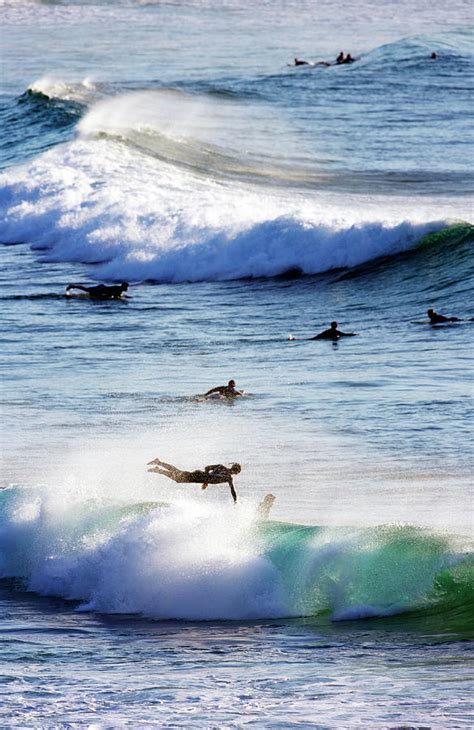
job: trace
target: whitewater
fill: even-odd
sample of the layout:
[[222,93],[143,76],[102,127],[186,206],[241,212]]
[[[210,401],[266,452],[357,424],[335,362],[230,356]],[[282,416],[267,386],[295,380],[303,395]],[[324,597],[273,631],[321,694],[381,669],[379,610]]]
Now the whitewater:
[[[3,28],[0,91],[0,269],[2,404],[0,510],[0,722],[6,726],[312,727],[325,728],[472,727],[469,677],[473,628],[472,453],[473,223],[472,132],[472,7],[462,0],[453,3],[352,1],[337,8],[330,2],[263,2],[256,8],[245,1],[0,1]],[[217,463],[240,462],[235,508],[226,486],[179,484],[147,471],[147,462],[157,456],[188,471]],[[68,282],[113,283],[131,282],[126,298],[114,302],[65,295]],[[244,396],[234,401],[203,399],[203,392],[234,377]],[[359,334],[334,343],[309,340],[336,318],[341,330]],[[462,321],[429,327],[428,307]],[[353,65],[328,66],[342,49],[357,59]],[[257,508],[269,492],[277,498],[267,520]],[[295,56],[310,63],[295,67]]]

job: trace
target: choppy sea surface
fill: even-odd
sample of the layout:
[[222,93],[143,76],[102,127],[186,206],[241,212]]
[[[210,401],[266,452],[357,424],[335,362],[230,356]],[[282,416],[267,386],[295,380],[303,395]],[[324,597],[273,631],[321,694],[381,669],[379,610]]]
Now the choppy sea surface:
[[[0,496],[0,725],[27,727],[175,727],[472,728],[473,547],[472,542],[473,153],[472,138],[472,8],[469,2],[358,2],[206,1],[41,2],[1,1],[0,158],[0,304],[2,312],[2,473]],[[227,488],[176,484],[145,470],[155,456],[188,470],[219,462],[241,462],[235,509]],[[68,282],[124,282],[132,284],[123,301],[99,301],[64,294]],[[245,395],[236,401],[207,400],[198,395],[234,377]],[[336,319],[342,331],[359,333],[335,343],[308,339]],[[463,321],[430,327],[426,313],[429,306]],[[267,492],[277,496],[269,521],[259,520],[256,508]],[[327,66],[342,50],[357,58],[353,65]],[[310,63],[292,67],[295,56]]]

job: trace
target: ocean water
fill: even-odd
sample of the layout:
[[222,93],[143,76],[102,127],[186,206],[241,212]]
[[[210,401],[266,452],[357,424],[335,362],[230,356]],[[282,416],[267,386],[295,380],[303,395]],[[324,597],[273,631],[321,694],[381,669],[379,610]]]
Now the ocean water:
[[[457,0],[447,6],[425,0],[334,3],[231,0],[43,2],[3,0],[0,97],[0,222],[2,338],[2,473],[0,496],[0,725],[11,727],[177,727],[472,728],[473,547],[472,540],[472,409],[473,286],[472,4]],[[218,462],[240,461],[235,509],[227,488],[176,484],[145,470],[156,455],[187,470]],[[103,302],[64,294],[68,282],[123,282],[132,283],[126,299]],[[206,400],[198,395],[234,377],[245,395],[236,401]],[[334,319],[355,337],[333,342],[308,340]],[[430,306],[464,321],[431,327],[425,312]],[[256,508],[267,492],[277,496],[269,521],[258,520]],[[343,49],[358,59],[353,65],[324,67]],[[289,65],[296,56],[312,62],[300,68]]]

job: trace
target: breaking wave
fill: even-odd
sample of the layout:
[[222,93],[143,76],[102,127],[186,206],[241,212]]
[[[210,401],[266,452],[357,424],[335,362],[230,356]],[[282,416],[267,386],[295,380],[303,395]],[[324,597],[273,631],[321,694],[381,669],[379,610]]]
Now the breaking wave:
[[7,489],[0,492],[0,576],[22,578],[22,585],[39,594],[60,596],[79,602],[78,610],[92,610],[107,613],[134,613],[156,619],[225,620],[309,616],[329,613],[334,621],[390,615],[419,610],[441,611],[466,607],[473,593],[472,557],[447,538],[412,526],[385,526],[362,529],[310,527],[285,523],[255,521],[255,504],[237,508],[187,502],[171,506],[151,502],[132,504],[111,503],[60,496],[47,490]]

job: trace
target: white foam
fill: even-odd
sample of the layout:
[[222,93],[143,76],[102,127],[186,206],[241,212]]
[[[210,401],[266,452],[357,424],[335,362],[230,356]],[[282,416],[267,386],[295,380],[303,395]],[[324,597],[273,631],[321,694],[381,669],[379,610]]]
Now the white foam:
[[330,529],[289,533],[259,530],[256,521],[256,503],[241,501],[236,509],[231,502],[200,501],[184,498],[170,507],[156,507],[144,515],[132,503],[119,502],[109,487],[96,491],[96,497],[66,485],[61,489],[49,487],[4,490],[0,520],[0,577],[23,577],[29,589],[45,595],[56,595],[79,601],[79,610],[94,610],[106,613],[135,613],[158,619],[183,619],[196,620],[273,618],[315,614],[330,609],[336,621],[390,614],[427,604],[437,573],[455,563],[441,540],[435,545],[431,535],[425,545],[422,531],[413,528],[387,527],[382,530]]
[[0,178],[0,241],[26,241],[41,251],[46,261],[108,262],[94,268],[94,277],[133,280],[150,279],[169,282],[231,279],[252,276],[274,276],[293,268],[312,274],[335,268],[355,266],[374,258],[410,249],[426,233],[439,229],[451,217],[463,217],[463,209],[451,201],[426,201],[407,216],[406,201],[400,201],[321,193],[310,198],[292,191],[234,182],[225,183],[195,174],[140,154],[126,146],[110,140],[78,140],[50,151],[28,164],[7,170]]
[[67,101],[75,101],[89,104],[92,100],[96,100],[100,94],[99,85],[89,76],[80,81],[67,81],[57,76],[46,75],[35,81],[29,88],[30,92],[39,93],[52,99],[59,99]]

